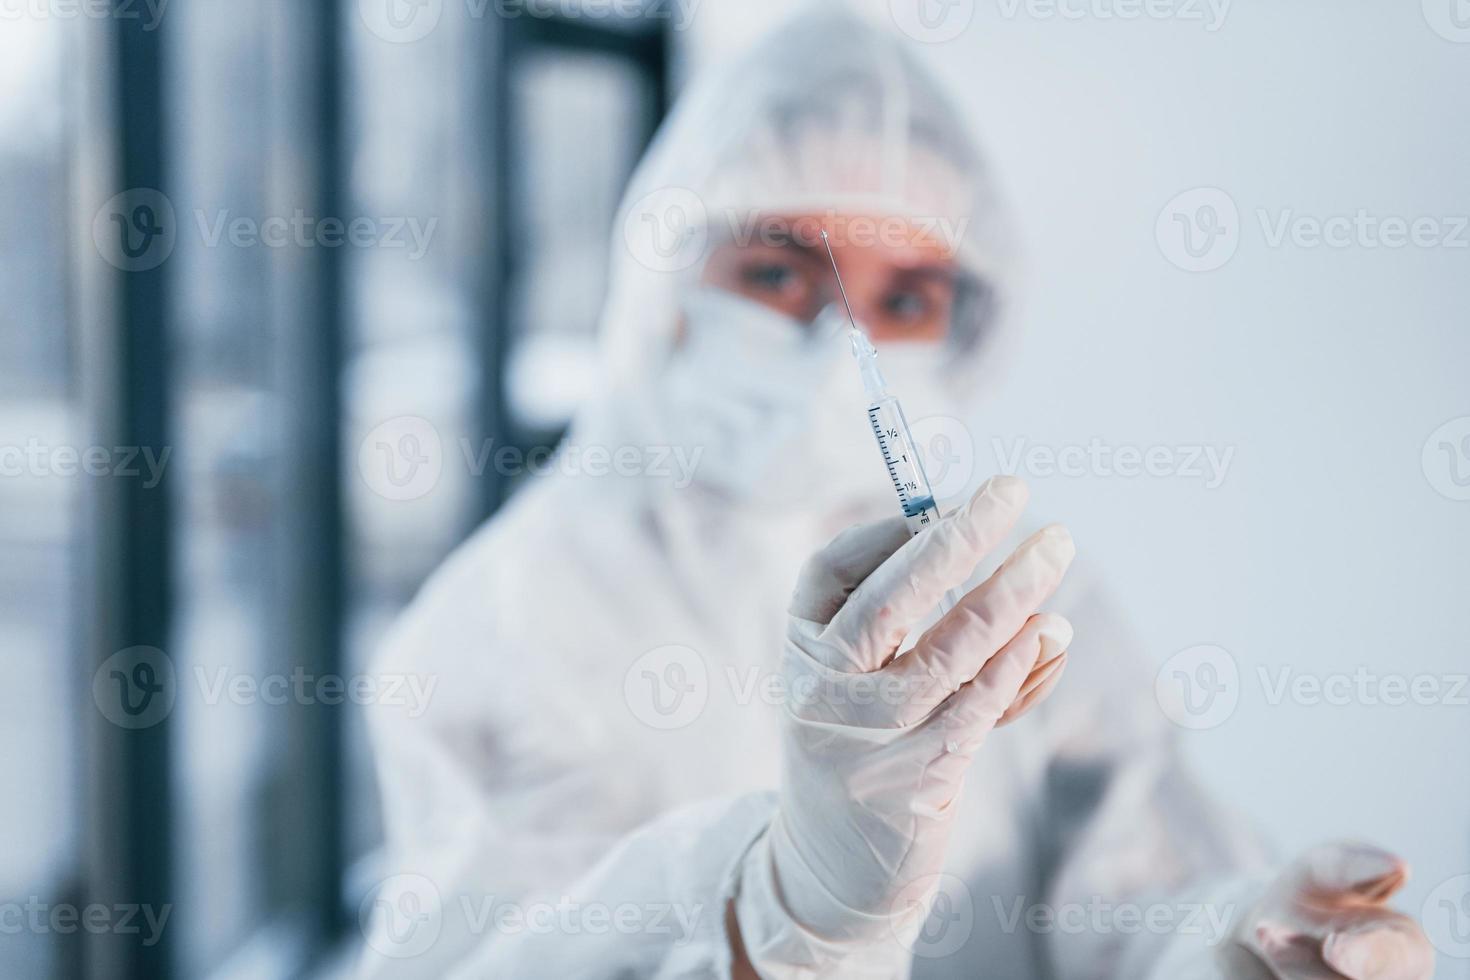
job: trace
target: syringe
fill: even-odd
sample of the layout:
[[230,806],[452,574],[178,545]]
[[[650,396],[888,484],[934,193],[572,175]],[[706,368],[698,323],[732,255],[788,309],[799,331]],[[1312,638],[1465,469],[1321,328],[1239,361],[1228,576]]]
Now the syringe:
[[[850,323],[849,343],[869,402],[867,409],[868,418],[911,534],[916,534],[941,519],[933,494],[901,406],[896,397],[890,394],[877,363],[877,351],[856,322],[832,250],[827,233],[824,229],[821,233]],[[939,603],[940,616],[948,613],[960,600],[958,593],[951,588]]]
[[896,397],[889,393],[877,362],[877,351],[856,322],[838,270],[827,233],[824,229],[821,233],[850,323],[849,341],[868,400],[867,415],[887,470],[911,532],[916,533],[937,521],[940,517],[927,476],[924,470],[902,409]]

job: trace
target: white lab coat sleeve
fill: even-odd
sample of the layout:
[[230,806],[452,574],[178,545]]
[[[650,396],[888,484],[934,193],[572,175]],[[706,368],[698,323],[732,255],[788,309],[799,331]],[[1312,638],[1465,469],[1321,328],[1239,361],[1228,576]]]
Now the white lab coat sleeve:
[[1269,873],[1263,849],[1242,820],[1209,800],[1181,762],[1178,730],[1155,703],[1153,678],[1130,635],[1097,588],[1074,571],[1074,580],[1060,596],[1077,629],[1066,676],[1034,720],[1047,751],[1036,796],[1044,896],[1034,923],[1054,976],[1078,980],[1113,978],[1208,978],[1240,975],[1222,971],[1222,957],[1233,956],[1230,934],[1262,892]]
[[755,792],[659,812],[658,801],[637,802],[636,765],[618,759],[615,749],[589,757],[549,735],[564,724],[544,701],[517,691],[515,663],[551,652],[494,635],[489,616],[466,603],[465,572],[452,558],[443,583],[432,584],[395,628],[377,667],[382,673],[424,675],[442,680],[426,712],[376,704],[369,708],[369,728],[378,763],[388,842],[385,864],[361,910],[365,943],[358,973],[363,977],[728,978],[732,963],[725,911],[735,893],[741,860],[772,819],[774,798]]

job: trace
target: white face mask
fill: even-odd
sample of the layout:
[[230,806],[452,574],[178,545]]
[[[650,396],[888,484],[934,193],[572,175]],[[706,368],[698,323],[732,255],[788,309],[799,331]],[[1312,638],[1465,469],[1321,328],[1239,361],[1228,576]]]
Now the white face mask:
[[866,401],[848,352],[845,318],[830,308],[810,327],[748,299],[707,287],[685,299],[686,338],[669,362],[662,380],[662,412],[673,443],[701,454],[694,481],[738,499],[787,508],[842,512],[855,521],[882,515],[885,503],[897,507],[865,414]]

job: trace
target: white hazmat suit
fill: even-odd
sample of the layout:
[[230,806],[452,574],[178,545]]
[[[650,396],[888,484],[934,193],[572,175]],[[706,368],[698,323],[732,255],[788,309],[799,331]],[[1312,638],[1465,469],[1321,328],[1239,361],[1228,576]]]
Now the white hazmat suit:
[[[1009,284],[1007,239],[995,192],[958,116],[900,43],[850,20],[823,14],[794,22],[729,69],[698,82],[679,105],[634,179],[617,232],[604,331],[608,386],[577,419],[563,452],[630,447],[702,448],[710,474],[685,486],[677,479],[564,472],[534,480],[436,572],[388,639],[381,670],[438,676],[435,698],[420,718],[388,705],[371,708],[389,836],[387,878],[371,898],[365,973],[388,977],[728,977],[732,966],[726,911],[737,899],[752,931],[780,899],[748,880],[748,858],[771,831],[781,783],[781,696],[771,697],[799,564],[843,526],[896,510],[857,400],[839,404],[821,442],[803,448],[796,432],[780,464],[798,470],[801,490],[779,501],[740,481],[772,465],[750,446],[752,426],[689,425],[722,399],[759,419],[824,411],[775,367],[755,390],[732,390],[730,378],[686,378],[683,357],[713,320],[761,319],[758,313],[697,288],[698,258],[750,215],[827,212],[945,219],[962,232],[958,259],[969,275],[954,328],[939,355],[908,357],[912,370],[894,381],[911,414],[964,413],[993,360]],[[768,975],[1042,978],[1188,976],[1212,957],[1260,866],[1254,845],[1202,798],[1182,768],[1134,645],[1095,582],[1079,567],[1050,604],[1076,627],[1068,675],[1047,702],[979,747],[954,810],[945,871],[917,901],[929,917],[920,934],[867,937],[867,951],[849,962],[812,962],[778,936],[750,953]],[[635,238],[645,219],[684,232],[669,248],[644,249]],[[1128,910],[1154,910],[1169,920],[1135,921]]]

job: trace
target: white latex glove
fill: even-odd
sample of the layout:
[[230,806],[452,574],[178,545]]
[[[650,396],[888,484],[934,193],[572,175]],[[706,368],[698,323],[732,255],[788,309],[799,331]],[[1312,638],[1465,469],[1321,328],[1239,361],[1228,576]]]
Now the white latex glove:
[[965,507],[910,539],[901,520],[857,527],[843,533],[805,565],[792,604],[782,670],[792,697],[783,718],[783,772],[778,815],[745,859],[735,913],[750,961],[765,976],[859,975],[860,969],[883,975],[864,946],[911,942],[944,863],[955,808],[970,761],[992,729],[1038,701],[1055,681],[1073,630],[1062,617],[1035,612],[1056,588],[1075,554],[1070,536],[1060,527],[1048,527],[1022,544],[994,573],[899,656],[899,646],[950,589],[963,583],[1016,522],[1028,498],[1024,484],[1013,477],[990,480]]
[[1237,932],[1238,942],[1256,955],[1272,976],[1286,980],[1429,980],[1434,974],[1434,955],[1426,935],[1414,920],[1387,907],[1387,900],[1403,886],[1409,873],[1403,860],[1368,844],[1334,843],[1315,848],[1291,866],[1243,920]]

